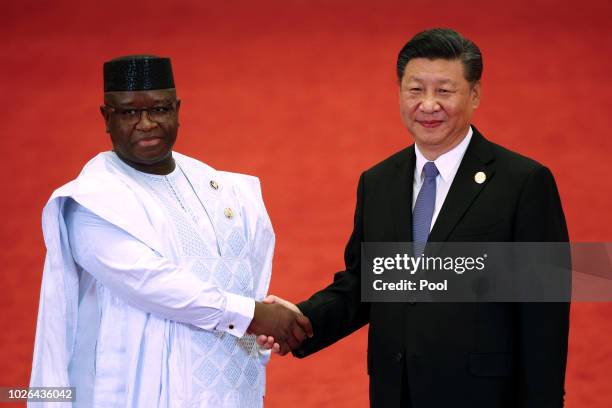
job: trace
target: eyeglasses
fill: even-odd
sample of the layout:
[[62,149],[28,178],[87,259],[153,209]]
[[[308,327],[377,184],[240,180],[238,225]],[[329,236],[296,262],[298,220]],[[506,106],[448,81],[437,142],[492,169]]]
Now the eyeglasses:
[[158,123],[166,121],[176,112],[179,101],[174,101],[170,104],[166,105],[160,105],[147,108],[138,109],[134,108],[118,108],[104,104],[104,108],[116,115],[118,119],[128,124],[137,124],[141,119],[143,112],[146,112],[149,119]]

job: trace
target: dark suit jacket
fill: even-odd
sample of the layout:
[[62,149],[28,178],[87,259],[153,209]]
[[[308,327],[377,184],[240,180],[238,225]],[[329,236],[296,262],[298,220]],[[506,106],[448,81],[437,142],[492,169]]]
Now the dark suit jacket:
[[[345,251],[346,270],[336,273],[332,284],[298,306],[313,324],[314,336],[293,353],[298,357],[306,356],[334,343],[369,322],[367,364],[370,377],[370,402],[372,407],[399,407],[402,390],[407,394],[414,407],[443,408],[562,407],[567,348],[569,303],[363,303],[360,298],[360,280],[361,242],[411,242],[411,210],[415,154],[412,146],[395,154],[362,174],[359,181],[353,231]],[[473,136],[430,235],[429,242],[465,241],[496,242],[567,242],[568,234],[559,195],[551,172],[539,163],[489,142],[475,128]],[[483,185],[474,182],[474,174],[483,171],[487,177]]]

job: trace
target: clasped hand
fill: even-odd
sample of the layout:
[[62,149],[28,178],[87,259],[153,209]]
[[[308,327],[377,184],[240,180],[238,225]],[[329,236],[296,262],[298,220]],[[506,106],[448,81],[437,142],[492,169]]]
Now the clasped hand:
[[260,346],[266,349],[271,349],[276,353],[283,355],[298,347],[306,337],[312,337],[313,333],[311,324],[308,318],[302,314],[300,310],[293,304],[283,299],[272,295],[265,298],[263,302],[256,302],[254,316],[247,330],[249,333],[258,335],[257,342]]

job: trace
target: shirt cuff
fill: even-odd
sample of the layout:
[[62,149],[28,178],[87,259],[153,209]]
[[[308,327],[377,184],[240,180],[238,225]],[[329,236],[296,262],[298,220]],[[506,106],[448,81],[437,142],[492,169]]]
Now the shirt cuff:
[[254,299],[234,294],[228,292],[224,292],[226,299],[226,305],[222,316],[218,324],[215,329],[217,331],[226,332],[237,337],[243,337],[254,315],[255,303]]

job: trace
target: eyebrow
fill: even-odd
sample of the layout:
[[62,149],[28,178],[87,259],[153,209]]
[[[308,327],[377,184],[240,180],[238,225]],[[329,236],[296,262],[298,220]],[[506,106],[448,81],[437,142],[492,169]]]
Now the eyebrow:
[[[450,79],[443,79],[439,80],[434,81],[439,84],[448,84],[455,85],[456,83]],[[423,82],[423,79],[415,76],[411,76],[407,79],[418,82]]]

